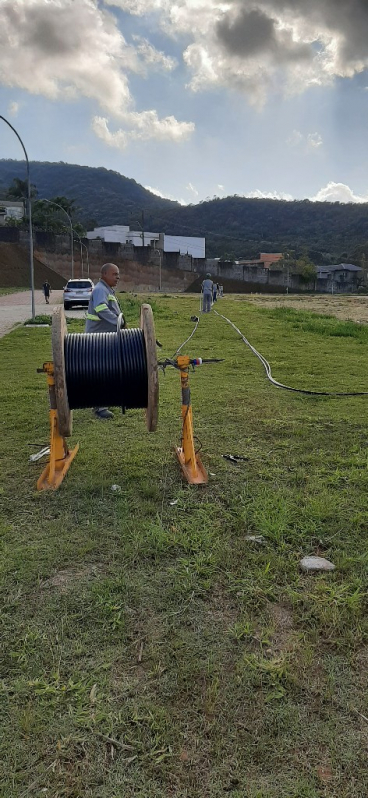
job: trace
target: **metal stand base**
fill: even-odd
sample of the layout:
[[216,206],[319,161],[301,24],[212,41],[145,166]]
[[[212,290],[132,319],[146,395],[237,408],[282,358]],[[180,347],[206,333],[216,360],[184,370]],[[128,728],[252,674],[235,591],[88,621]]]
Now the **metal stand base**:
[[182,437],[182,447],[176,447],[175,450],[184,475],[187,480],[190,484],[206,484],[208,481],[208,474],[195,450],[194,439],[192,410],[189,383],[189,367],[191,362],[188,356],[179,356],[177,359],[177,364],[180,371],[182,396],[182,416],[183,420]]
[[208,474],[199,456],[200,455],[195,455],[195,460],[193,461],[186,462],[185,457],[184,449],[176,446],[175,450],[183,473],[189,484],[208,484]]
[[48,382],[50,401],[50,452],[49,461],[37,482],[37,491],[45,490],[49,489],[56,490],[62,482],[69,468],[79,449],[79,443],[73,450],[69,450],[65,438],[61,435],[59,427],[58,411],[56,407],[55,393],[54,366],[53,362],[49,362],[44,364],[42,369],[38,370],[46,373]]
[[73,450],[69,450],[65,439],[60,434],[58,427],[57,411],[50,409],[50,425],[51,429],[50,450],[50,457],[49,461],[37,482],[37,490],[56,489],[60,486],[71,464],[79,449],[79,443]]

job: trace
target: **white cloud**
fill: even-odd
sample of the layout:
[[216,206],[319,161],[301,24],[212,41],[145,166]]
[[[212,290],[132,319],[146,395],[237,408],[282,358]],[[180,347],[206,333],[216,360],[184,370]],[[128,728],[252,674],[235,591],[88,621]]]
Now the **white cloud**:
[[167,198],[161,191],[148,185],[146,185],[145,188],[152,193],[157,196],[161,198]]
[[319,148],[323,143],[323,141],[321,135],[317,132],[313,133],[309,133],[307,136],[307,146],[309,150],[315,150]]
[[314,152],[322,146],[323,142],[321,135],[317,132],[305,134],[297,130],[293,130],[289,137],[287,138],[286,143],[290,146],[294,148],[303,148],[306,153]]
[[[319,190],[314,196],[309,198],[312,201],[321,201],[348,203],[368,203],[368,195],[358,195],[354,193],[350,187],[345,184],[331,181],[324,187]],[[288,193],[275,191],[263,192],[258,189],[243,195],[249,198],[266,198],[271,199],[293,201],[294,197]]]
[[135,140],[147,141],[152,138],[163,141],[179,142],[189,137],[194,129],[194,123],[179,122],[175,117],[171,116],[160,119],[154,109],[149,111],[137,112],[132,111],[121,114],[121,118],[129,129],[119,129],[114,132],[110,131],[107,118],[99,116],[95,116],[92,121],[92,128],[98,137],[111,147],[115,147],[119,149],[125,149],[130,141]]
[[286,200],[290,201],[293,200],[293,196],[287,193],[274,191],[267,192],[263,192],[258,189],[243,195],[244,197],[251,198],[258,198],[262,199],[265,198],[269,199]]
[[154,188],[146,184],[145,188],[152,193],[161,198],[166,199],[168,199],[177,202],[182,205],[187,205],[187,202],[183,199],[178,199],[170,194],[165,194],[156,188]]
[[67,91],[97,100],[99,104],[114,113],[131,101],[127,77],[121,66],[121,62],[136,69],[136,54],[127,45],[112,15],[98,7],[94,0],[31,0],[0,0],[1,25],[0,30],[0,74],[2,84],[16,86],[35,94],[42,94],[52,99],[63,99]]
[[127,75],[132,72],[144,75],[154,67],[168,72],[175,67],[176,61],[156,49],[145,39],[138,37],[132,45],[127,44],[114,16],[96,0],[0,0],[0,83],[20,88],[34,94],[40,94],[54,100],[72,100],[82,96],[89,98],[112,116],[126,123],[129,129],[101,135],[103,128],[99,117],[93,121],[93,129],[111,145],[123,148],[134,138],[144,140],[155,137],[179,142],[194,130],[193,123],[179,122],[172,115],[160,120],[155,111],[135,112]]
[[286,141],[287,144],[293,147],[296,147],[303,143],[304,139],[304,135],[299,131],[294,129]]
[[119,7],[132,14],[141,15],[155,14],[165,32],[179,40],[181,34],[190,40],[183,55],[191,75],[190,86],[195,92],[213,86],[223,86],[244,92],[252,104],[261,105],[271,92],[295,93],[311,86],[328,84],[336,77],[350,77],[368,68],[368,4],[366,0],[288,0],[105,0],[105,5]]
[[108,121],[105,117],[95,116],[92,121],[92,129],[97,136],[109,146],[123,150],[128,146],[129,140],[129,135],[126,130],[119,129],[113,133],[109,130]]
[[226,191],[225,190],[225,187],[221,184],[217,184],[217,188],[222,192]]
[[132,38],[135,43],[137,53],[147,65],[151,68],[161,69],[169,72],[173,70],[177,67],[178,63],[176,59],[167,55],[161,51],[159,51],[145,38],[137,35],[133,35]]
[[186,188],[188,191],[194,194],[194,196],[198,197],[199,196],[199,192],[193,184],[190,181],[186,187]]
[[8,114],[13,117],[17,116],[18,113],[20,108],[20,104],[18,102],[14,101],[10,103],[9,102],[8,110]]
[[311,198],[312,201],[323,201],[347,203],[368,203],[368,195],[356,195],[348,185],[331,181],[324,187],[319,190],[316,195]]

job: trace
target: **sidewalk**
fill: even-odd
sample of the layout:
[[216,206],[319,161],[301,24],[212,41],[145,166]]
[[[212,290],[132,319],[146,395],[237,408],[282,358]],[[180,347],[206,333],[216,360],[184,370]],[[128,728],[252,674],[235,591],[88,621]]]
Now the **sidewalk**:
[[[11,331],[13,327],[24,322],[32,317],[31,306],[31,291],[25,291],[6,295],[0,297],[0,337],[2,337]],[[63,290],[53,290],[50,299],[50,303],[48,306],[45,302],[44,296],[41,290],[35,290],[35,309],[36,315],[52,315],[53,307],[62,303],[63,299]],[[79,309],[66,312],[66,316],[74,318],[83,318],[86,308]]]

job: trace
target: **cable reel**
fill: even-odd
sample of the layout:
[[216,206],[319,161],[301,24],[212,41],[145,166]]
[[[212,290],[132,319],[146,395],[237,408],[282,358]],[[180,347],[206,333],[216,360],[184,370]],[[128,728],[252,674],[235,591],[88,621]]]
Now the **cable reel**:
[[54,311],[52,323],[52,342],[53,362],[44,363],[41,371],[47,374],[50,403],[50,458],[37,483],[38,490],[57,489],[64,478],[78,450],[78,446],[70,452],[65,439],[72,435],[73,410],[78,408],[95,407],[104,405],[121,406],[124,413],[126,409],[141,408],[146,409],[146,422],[148,431],[153,432],[157,429],[159,392],[158,369],[154,320],[151,306],[145,303],[141,307],[140,328],[134,329],[117,329],[114,333],[80,334],[68,335],[63,307],[57,307]]
[[52,344],[56,401],[60,434],[65,437],[70,437],[72,433],[72,410],[79,408],[106,406],[121,406],[123,410],[135,408],[146,408],[146,420],[148,431],[153,432],[157,429],[158,417],[159,385],[154,320],[151,306],[145,303],[141,306],[140,329],[120,329],[113,333],[97,333],[68,334],[63,307],[58,307],[54,310],[52,325]]

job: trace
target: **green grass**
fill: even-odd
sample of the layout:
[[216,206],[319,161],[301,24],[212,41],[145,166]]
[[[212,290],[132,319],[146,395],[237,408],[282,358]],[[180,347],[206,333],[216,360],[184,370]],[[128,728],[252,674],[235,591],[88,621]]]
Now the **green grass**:
[[290,323],[295,330],[299,330],[314,333],[320,336],[347,337],[357,338],[364,343],[368,343],[368,326],[355,323],[351,320],[343,321],[333,316],[319,314],[312,312],[296,310],[292,308],[280,307],[271,310],[267,309],[263,311],[272,318]]
[[[48,441],[48,401],[45,376],[35,372],[51,355],[50,330],[18,329],[0,341],[2,429],[1,545],[0,768],[1,798],[48,795],[60,798],[219,798],[227,793],[236,798],[366,798],[367,692],[367,540],[368,516],[367,399],[305,398],[272,388],[260,364],[226,323],[212,314],[202,317],[197,333],[185,350],[192,356],[225,358],[223,363],[199,367],[191,377],[195,432],[202,444],[202,459],[212,475],[206,488],[192,488],[182,481],[173,448],[181,436],[179,374],[169,369],[160,376],[160,422],[156,435],[146,432],[142,411],[117,412],[112,423],[97,422],[89,410],[75,412],[73,442],[80,441],[80,450],[59,492],[38,494],[34,487],[42,466],[28,464],[29,455]],[[296,312],[291,315],[225,299],[217,305],[270,361],[275,378],[285,383],[320,390],[368,390],[367,357],[363,333],[331,335],[335,320]],[[162,358],[173,353],[194,327],[189,317],[198,312],[198,299],[154,297],[153,304]],[[322,554],[335,562],[335,572],[311,576],[301,574],[298,561],[306,554]],[[131,326],[138,322],[140,298],[122,294],[123,310]],[[247,460],[236,465],[222,458],[223,453],[243,454]],[[83,331],[83,321],[71,320],[70,331]],[[246,535],[263,535],[263,543],[248,542]]]

